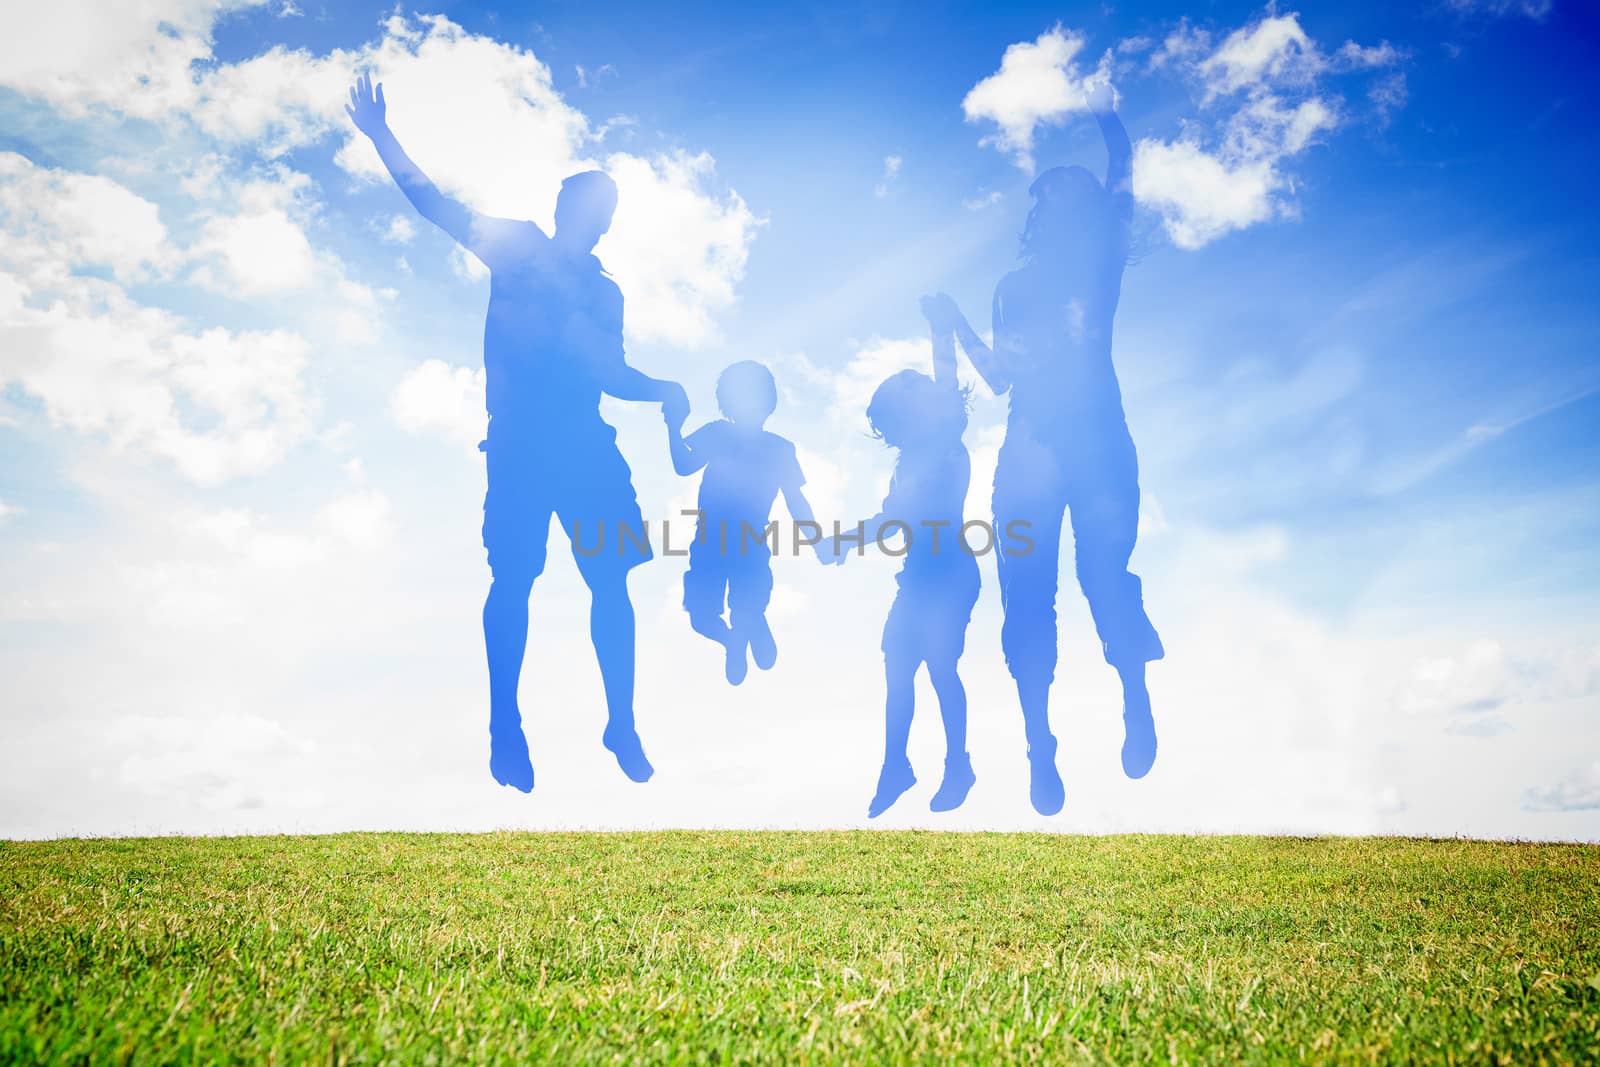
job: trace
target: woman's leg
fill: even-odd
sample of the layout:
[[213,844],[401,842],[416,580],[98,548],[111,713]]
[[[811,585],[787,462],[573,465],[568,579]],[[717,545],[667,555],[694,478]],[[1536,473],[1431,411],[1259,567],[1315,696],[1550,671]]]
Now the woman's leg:
[[1040,814],[1056,814],[1064,802],[1064,790],[1055,766],[1056,739],[1050,729],[1048,699],[1057,663],[1057,620],[1055,606],[1058,581],[1061,528],[1065,506],[1059,461],[1053,451],[1037,440],[1026,427],[1010,428],[996,468],[993,504],[998,545],[997,560],[1003,610],[1002,645],[1009,670],[1015,680],[1023,712],[1031,769],[1031,799]]
[[1142,777],[1154,762],[1157,743],[1145,679],[1145,664],[1165,655],[1161,641],[1144,608],[1141,580],[1128,569],[1137,534],[1139,495],[1136,454],[1125,424],[1118,424],[1092,449],[1085,449],[1085,461],[1068,486],[1076,554],[1076,575],[1091,609],[1106,661],[1117,670],[1124,689],[1125,741],[1121,755],[1125,771],[1132,778]]

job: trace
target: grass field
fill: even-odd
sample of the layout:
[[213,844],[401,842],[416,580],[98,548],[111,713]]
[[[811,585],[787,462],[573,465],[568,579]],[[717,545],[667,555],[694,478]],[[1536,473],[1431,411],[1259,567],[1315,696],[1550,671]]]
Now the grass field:
[[1600,1062],[1600,847],[1409,840],[732,832],[715,833],[416,835],[0,843],[0,1062],[700,1062],[1279,1061]]

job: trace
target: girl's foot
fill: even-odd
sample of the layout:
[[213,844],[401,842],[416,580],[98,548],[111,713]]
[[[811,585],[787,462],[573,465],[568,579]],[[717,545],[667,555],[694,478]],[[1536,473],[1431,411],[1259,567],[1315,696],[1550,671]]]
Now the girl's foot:
[[930,811],[943,812],[956,809],[964,802],[975,780],[975,776],[968,753],[963,752],[958,755],[946,758],[944,777],[938,790],[930,802]]
[[902,758],[897,761],[885,763],[882,769],[876,792],[869,806],[868,818],[875,818],[884,812],[905,792],[915,784],[916,780],[910,762]]

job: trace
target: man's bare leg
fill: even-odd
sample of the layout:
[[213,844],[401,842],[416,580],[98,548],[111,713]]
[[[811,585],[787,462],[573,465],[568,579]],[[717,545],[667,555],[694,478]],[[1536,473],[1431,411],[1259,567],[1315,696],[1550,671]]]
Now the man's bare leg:
[[490,771],[497,782],[528,793],[533,788],[534,776],[518,705],[518,686],[525,651],[529,621],[528,604],[532,581],[513,581],[494,579],[483,609],[483,625],[490,680],[491,711],[490,720],[491,752]]
[[585,575],[592,594],[590,627],[591,635],[602,677],[608,712],[608,722],[602,741],[615,756],[622,770],[632,781],[645,782],[653,775],[653,768],[644,754],[635,726],[633,704],[635,673],[635,618],[626,583],[626,570],[602,575]]

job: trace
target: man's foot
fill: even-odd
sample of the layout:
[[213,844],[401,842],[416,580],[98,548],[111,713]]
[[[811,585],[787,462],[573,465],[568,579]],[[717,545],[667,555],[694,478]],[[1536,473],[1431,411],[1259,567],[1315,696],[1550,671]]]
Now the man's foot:
[[500,784],[512,787],[525,793],[531,792],[534,784],[534,774],[525,737],[519,723],[498,724],[491,722],[490,730],[491,740],[490,770],[493,777]]
[[724,642],[726,650],[725,675],[728,682],[736,687],[746,678],[748,667],[746,655],[746,642],[743,636],[731,633]]
[[968,753],[964,752],[946,758],[944,777],[938,790],[930,802],[930,811],[943,812],[956,809],[964,802],[975,780],[975,776]]
[[644,754],[638,733],[632,728],[617,728],[608,726],[603,735],[603,745],[614,754],[621,769],[632,781],[642,783],[647,781],[653,776],[653,768]]
[[1028,756],[1030,764],[1030,799],[1034,808],[1041,815],[1050,816],[1059,813],[1064,805],[1064,786],[1055,763],[1056,742],[1052,737],[1047,744],[1030,745]]
[[777,652],[774,636],[764,616],[760,616],[750,628],[748,639],[750,654],[756,666],[762,670],[770,670],[775,663]]
[[1125,690],[1124,710],[1125,740],[1121,752],[1122,764],[1126,775],[1132,779],[1140,779],[1149,772],[1156,758],[1157,741],[1148,691],[1142,684],[1128,686]]
[[886,762],[882,769],[875,794],[869,806],[868,818],[875,818],[885,811],[905,792],[915,784],[916,780],[909,761],[902,759],[892,763]]

